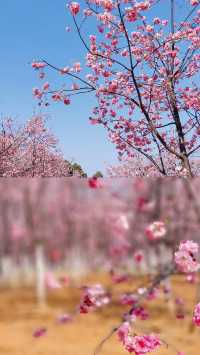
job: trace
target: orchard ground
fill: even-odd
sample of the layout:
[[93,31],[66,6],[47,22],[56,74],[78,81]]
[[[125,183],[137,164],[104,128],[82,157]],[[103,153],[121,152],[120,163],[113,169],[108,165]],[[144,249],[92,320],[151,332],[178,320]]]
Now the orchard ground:
[[[112,284],[109,276],[101,273],[96,273],[74,281],[76,285],[63,288],[64,289],[50,291],[48,298],[48,306],[41,309],[37,307],[33,288],[2,288],[0,294],[0,312],[1,316],[0,321],[0,354],[5,355],[92,355],[96,346],[109,332],[113,327],[119,324],[121,315],[127,308],[118,304],[117,300],[120,293],[135,290],[138,285],[143,285],[145,281],[143,277],[138,278],[133,277],[130,283]],[[200,347],[200,339],[198,329],[191,329],[191,325],[192,311],[194,306],[196,290],[196,285],[190,285],[185,280],[185,276],[176,276],[172,278],[173,292],[173,296],[182,298],[185,302],[185,319],[177,319],[174,312],[170,312],[169,307],[162,296],[156,300],[148,301],[147,308],[150,314],[149,320],[143,321],[137,321],[135,328],[136,333],[148,333],[152,332],[159,333],[161,338],[173,346],[174,348],[164,346],[154,353],[158,355],[171,355],[176,354],[176,349],[184,351],[184,355],[198,355]],[[113,293],[113,301],[112,306],[105,307],[104,309],[85,315],[77,315],[73,322],[65,324],[58,324],[56,317],[67,312],[74,312],[80,300],[80,289],[76,287],[79,285],[91,285],[100,281],[108,289]],[[99,354],[104,355],[122,355],[127,353],[119,343],[115,334],[111,339],[105,344]],[[47,334],[40,338],[34,338],[32,334],[39,327],[47,327]]]

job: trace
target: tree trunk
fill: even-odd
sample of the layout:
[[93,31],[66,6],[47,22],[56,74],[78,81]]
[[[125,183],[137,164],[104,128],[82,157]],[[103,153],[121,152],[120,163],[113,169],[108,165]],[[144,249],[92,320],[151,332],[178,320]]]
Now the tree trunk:
[[37,243],[35,249],[35,262],[36,282],[36,296],[37,302],[39,306],[43,306],[46,305],[46,296],[45,277],[45,265],[44,248],[42,243]]

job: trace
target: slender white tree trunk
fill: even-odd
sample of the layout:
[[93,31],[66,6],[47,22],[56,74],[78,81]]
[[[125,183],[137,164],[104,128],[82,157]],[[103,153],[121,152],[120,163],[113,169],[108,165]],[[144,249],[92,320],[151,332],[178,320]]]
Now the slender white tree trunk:
[[13,274],[13,267],[11,258],[8,256],[3,256],[1,260],[1,280],[3,284],[11,285],[11,281]]
[[41,306],[46,304],[46,295],[45,276],[45,263],[44,248],[42,243],[37,243],[35,249],[35,261],[36,281],[36,293],[37,301],[38,305],[42,305]]

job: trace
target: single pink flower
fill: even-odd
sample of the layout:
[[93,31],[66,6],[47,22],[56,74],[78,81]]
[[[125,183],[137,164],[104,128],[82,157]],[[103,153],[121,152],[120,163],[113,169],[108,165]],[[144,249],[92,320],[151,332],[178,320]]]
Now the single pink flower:
[[61,288],[61,284],[57,281],[52,273],[48,272],[47,274],[46,272],[45,279],[45,283],[47,288],[52,289],[59,289]]
[[166,228],[164,222],[160,221],[155,221],[147,227],[145,233],[146,231],[147,238],[150,240],[155,240],[163,238],[166,234]]
[[33,337],[38,338],[43,336],[46,335],[47,331],[48,330],[44,327],[43,327],[36,329],[33,333]]
[[130,326],[129,322],[125,322],[118,328],[117,333],[118,337],[120,341],[124,344],[125,344],[125,341],[130,331]]
[[40,69],[44,68],[46,65],[45,63],[41,62],[33,62],[32,64],[32,68],[37,70]]
[[71,100],[67,97],[65,97],[63,101],[65,105],[69,105],[71,102]]
[[80,10],[80,6],[79,3],[76,2],[72,2],[69,6],[69,8],[71,12],[72,15],[74,16],[78,14]]
[[193,6],[195,6],[199,4],[200,3],[199,0],[190,0],[190,4]]
[[47,81],[43,86],[43,90],[46,91],[48,90],[50,85],[49,84]]

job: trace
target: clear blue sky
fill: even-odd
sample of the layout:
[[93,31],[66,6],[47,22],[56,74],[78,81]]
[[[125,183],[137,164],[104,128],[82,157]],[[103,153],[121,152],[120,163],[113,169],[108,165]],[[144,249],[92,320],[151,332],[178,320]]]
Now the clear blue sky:
[[[28,63],[33,59],[44,58],[55,64],[66,65],[75,61],[84,61],[84,53],[77,39],[75,43],[75,33],[66,33],[65,28],[68,24],[68,18],[66,7],[66,0],[58,0],[54,1],[44,0],[6,0],[1,4],[0,23],[1,43],[0,66],[0,114],[4,116],[11,115],[20,121],[24,121],[32,115],[34,111],[38,112],[38,108],[36,103],[32,96],[32,88],[39,85],[39,81]],[[61,104],[51,105],[47,111],[52,116],[49,125],[60,140],[60,145],[67,159],[74,158],[75,161],[79,162],[88,173],[92,174],[97,170],[105,171],[106,163],[117,163],[117,155],[114,147],[106,138],[106,132],[101,126],[91,126],[88,120],[94,103],[89,95],[72,101],[73,103],[69,108]]]

